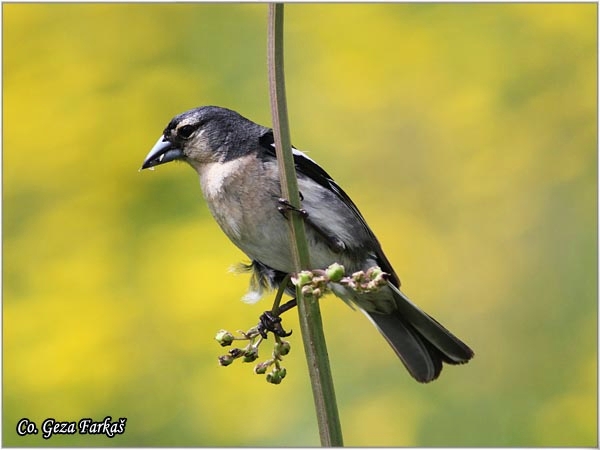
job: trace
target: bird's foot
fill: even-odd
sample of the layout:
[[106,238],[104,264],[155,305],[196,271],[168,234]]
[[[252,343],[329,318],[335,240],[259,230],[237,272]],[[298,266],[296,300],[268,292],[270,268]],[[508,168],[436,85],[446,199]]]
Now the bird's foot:
[[281,323],[282,319],[280,315],[297,305],[296,299],[293,299],[278,307],[276,311],[266,311],[260,316],[258,325],[257,326],[258,331],[263,338],[267,338],[267,333],[271,332],[279,337],[287,337],[291,335],[293,331],[286,332]]
[[287,199],[283,198],[278,198],[278,202],[281,206],[277,207],[278,212],[282,214],[286,219],[288,218],[287,214],[291,211],[295,212],[299,214],[304,218],[308,217],[308,212],[304,209],[293,206]]
[[285,337],[290,336],[293,332],[286,332],[282,326],[281,323],[282,320],[280,316],[276,316],[270,311],[266,311],[259,317],[259,323],[257,327],[259,332],[263,338],[267,338],[267,333],[271,332],[280,337]]

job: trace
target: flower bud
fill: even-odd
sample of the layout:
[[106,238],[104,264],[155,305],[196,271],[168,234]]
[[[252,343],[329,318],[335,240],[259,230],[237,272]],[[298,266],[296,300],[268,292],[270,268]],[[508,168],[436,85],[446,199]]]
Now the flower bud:
[[327,281],[328,281],[326,276],[318,276],[314,277],[311,284],[316,287],[322,288],[322,287],[326,285]]
[[225,330],[221,330],[216,334],[215,339],[222,347],[231,345],[234,340],[234,335],[229,332]]
[[219,364],[222,366],[227,366],[233,363],[234,359],[235,358],[228,354],[217,357],[218,358]]
[[287,341],[283,341],[276,343],[274,351],[275,354],[279,356],[285,356],[290,353],[291,348],[291,344]]
[[344,284],[353,290],[356,290],[357,288],[356,282],[350,278],[346,278],[344,282]]
[[367,276],[372,280],[373,280],[380,276],[383,272],[380,267],[376,266],[369,268],[367,272]]
[[326,270],[326,275],[328,279],[332,282],[338,282],[343,278],[345,270],[343,266],[337,263],[334,263],[329,266]]
[[233,358],[238,358],[244,355],[244,351],[242,349],[236,348],[234,348],[229,351],[229,355]]
[[277,372],[273,371],[275,372],[268,373],[266,376],[266,380],[268,383],[275,384],[280,384],[282,380],[281,376]]
[[309,271],[302,271],[295,276],[295,280],[294,284],[301,287],[311,283],[313,277],[313,273]]
[[254,370],[255,374],[265,374],[267,370],[270,365],[270,361],[265,361],[267,362],[260,363],[255,366]]
[[286,369],[283,367],[281,367],[278,372],[279,377],[283,380],[285,377],[287,373]]
[[252,362],[254,361],[259,357],[257,348],[253,346],[250,347],[250,348],[245,351],[243,358],[243,362]]
[[302,287],[301,291],[303,296],[312,296],[313,294],[313,287],[310,285],[306,285]]
[[388,274],[384,272],[380,272],[382,273],[378,275],[377,276],[374,281],[376,283],[377,287],[382,287],[387,285],[388,279]]

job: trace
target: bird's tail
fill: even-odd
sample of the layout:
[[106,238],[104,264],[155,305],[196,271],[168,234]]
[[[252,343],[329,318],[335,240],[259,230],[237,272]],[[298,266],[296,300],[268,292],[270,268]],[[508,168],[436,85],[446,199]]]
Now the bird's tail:
[[393,314],[382,314],[371,312],[366,313],[400,358],[410,373],[417,381],[425,383],[435,380],[439,375],[442,369],[442,363],[455,364],[467,363],[474,355],[473,351],[438,322],[415,305],[390,282],[398,308]]

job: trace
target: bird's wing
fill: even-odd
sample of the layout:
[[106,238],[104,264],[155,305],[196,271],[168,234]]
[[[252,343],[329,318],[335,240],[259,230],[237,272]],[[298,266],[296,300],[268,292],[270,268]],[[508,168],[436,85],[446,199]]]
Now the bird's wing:
[[[367,224],[364,218],[357,207],[351,199],[329,174],[314,161],[302,152],[292,147],[295,166],[298,173],[308,177],[316,183],[332,193],[342,202],[348,207],[363,228],[370,241],[374,255],[379,266],[383,271],[389,274],[389,279],[396,287],[400,287],[400,281],[393,269],[391,264],[385,255],[378,240]],[[260,145],[268,156],[276,157],[274,138],[272,130],[267,130],[260,138]],[[318,224],[308,222],[309,226],[318,226]],[[317,231],[322,234],[322,229]]]

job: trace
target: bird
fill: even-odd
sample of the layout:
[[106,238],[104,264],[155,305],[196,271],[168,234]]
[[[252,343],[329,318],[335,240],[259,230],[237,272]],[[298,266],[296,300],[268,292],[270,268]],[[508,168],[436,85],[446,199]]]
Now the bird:
[[[283,211],[273,129],[255,123],[233,110],[217,106],[201,106],[179,114],[170,121],[156,143],[144,159],[141,170],[176,161],[185,162],[197,172],[203,196],[212,215],[224,233],[251,261],[247,268],[252,273],[250,290],[244,298],[248,301],[257,301],[266,291],[276,289],[295,271],[289,240],[289,224]],[[332,288],[334,294],[366,315],[387,341],[413,378],[424,384],[438,378],[444,364],[456,365],[468,362],[474,355],[473,350],[410,300],[400,289],[400,281],[376,237],[353,201],[325,170],[304,153],[292,147],[312,269],[323,269],[338,262],[350,273],[378,266],[387,276],[387,284],[377,291],[361,293],[341,285]]]

